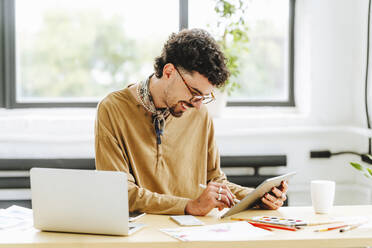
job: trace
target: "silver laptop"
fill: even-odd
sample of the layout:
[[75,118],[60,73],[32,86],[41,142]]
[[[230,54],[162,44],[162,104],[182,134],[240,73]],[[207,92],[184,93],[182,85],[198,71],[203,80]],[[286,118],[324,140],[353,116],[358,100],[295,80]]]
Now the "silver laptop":
[[122,172],[106,171],[84,170],[64,169],[32,168],[30,172],[33,216],[34,220],[34,227],[41,230],[50,231],[70,232],[100,234],[117,235],[129,235],[143,227],[143,224],[129,222],[127,176]]

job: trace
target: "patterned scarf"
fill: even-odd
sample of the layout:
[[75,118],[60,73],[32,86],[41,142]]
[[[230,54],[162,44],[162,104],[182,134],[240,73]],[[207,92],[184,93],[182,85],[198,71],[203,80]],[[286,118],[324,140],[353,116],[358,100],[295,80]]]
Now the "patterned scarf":
[[137,89],[137,95],[141,103],[146,110],[152,113],[152,119],[154,126],[157,140],[157,144],[160,145],[161,143],[161,135],[163,135],[163,131],[165,127],[165,119],[170,113],[168,108],[160,109],[156,109],[149,88],[150,79],[153,75],[152,73],[147,79],[147,80],[140,82],[140,83]]

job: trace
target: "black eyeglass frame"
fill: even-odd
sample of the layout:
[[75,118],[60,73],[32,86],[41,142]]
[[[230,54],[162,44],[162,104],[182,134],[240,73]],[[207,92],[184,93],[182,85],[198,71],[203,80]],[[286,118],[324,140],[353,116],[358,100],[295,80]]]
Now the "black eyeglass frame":
[[212,91],[210,94],[206,95],[200,94],[200,92],[196,93],[194,92],[198,90],[195,90],[189,86],[176,66],[175,67],[175,68],[177,72],[180,76],[183,82],[186,86],[187,88],[190,92],[192,96],[189,100],[189,102],[194,103],[198,103],[196,102],[202,101],[203,104],[207,104],[215,100],[216,98]]

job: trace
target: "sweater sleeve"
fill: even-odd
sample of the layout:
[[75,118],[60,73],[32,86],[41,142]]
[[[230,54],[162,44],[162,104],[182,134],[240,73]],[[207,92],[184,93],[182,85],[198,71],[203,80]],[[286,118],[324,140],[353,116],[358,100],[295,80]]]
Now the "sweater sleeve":
[[190,199],[174,196],[156,193],[148,190],[137,185],[134,177],[131,172],[127,154],[126,155],[125,150],[121,147],[115,134],[112,121],[111,120],[115,118],[110,118],[110,114],[105,105],[101,102],[98,107],[95,125],[95,161],[97,170],[122,171],[126,173],[128,178],[128,189],[129,211],[138,211],[156,214],[185,214],[184,210],[187,204]]
[[247,194],[254,190],[253,188],[244,187],[233,183],[228,181],[225,174],[220,167],[220,156],[214,135],[214,128],[212,119],[210,118],[208,126],[208,163],[207,182],[213,181],[226,184],[234,195],[240,200],[244,198]]

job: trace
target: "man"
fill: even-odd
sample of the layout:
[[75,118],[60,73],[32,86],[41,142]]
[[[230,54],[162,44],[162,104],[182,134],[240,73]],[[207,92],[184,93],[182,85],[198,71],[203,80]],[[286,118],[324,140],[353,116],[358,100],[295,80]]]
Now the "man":
[[[227,181],[225,175],[220,168],[219,153],[215,142],[213,122],[203,104],[214,100],[213,89],[224,84],[229,75],[223,54],[213,38],[205,31],[198,29],[182,30],[177,34],[172,34],[164,46],[161,55],[155,59],[155,73],[143,81],[110,94],[101,101],[98,107],[95,134],[96,168],[100,170],[114,170],[127,172],[128,178],[129,210],[160,214],[181,214],[204,215],[214,208],[221,210],[234,204],[234,198],[242,199],[252,190]],[[275,209],[281,207],[286,198],[287,185],[284,181],[279,188],[274,188],[271,193],[264,196],[260,205],[262,208]],[[201,189],[200,184],[207,185],[206,189]]]

